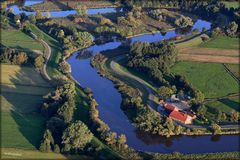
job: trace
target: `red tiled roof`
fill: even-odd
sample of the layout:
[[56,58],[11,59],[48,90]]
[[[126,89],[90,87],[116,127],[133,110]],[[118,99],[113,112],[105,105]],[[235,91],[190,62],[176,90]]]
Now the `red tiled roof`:
[[173,119],[178,120],[184,123],[187,119],[188,115],[182,112],[176,111],[172,111],[169,116],[169,117]]
[[167,109],[173,111],[176,107],[168,103],[167,103],[163,106]]

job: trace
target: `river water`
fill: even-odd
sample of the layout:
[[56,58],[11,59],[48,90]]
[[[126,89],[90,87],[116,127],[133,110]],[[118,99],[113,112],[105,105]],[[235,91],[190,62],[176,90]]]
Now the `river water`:
[[[71,65],[72,75],[83,87],[88,87],[92,89],[94,96],[98,103],[99,117],[107,124],[108,124],[112,131],[125,134],[127,138],[127,144],[131,147],[138,150],[145,151],[164,153],[180,152],[185,153],[196,153],[219,152],[239,151],[239,135],[206,136],[177,136],[169,138],[161,137],[162,136],[148,134],[137,130],[129,121],[127,117],[123,112],[120,107],[122,99],[120,94],[115,88],[113,82],[100,76],[97,72],[97,70],[91,67],[90,62],[91,58],[81,59],[82,60],[77,59],[77,51],[68,59],[68,63]],[[178,35],[175,30],[169,31],[164,35],[160,33],[152,34],[147,34],[130,38],[131,42],[139,41],[154,42],[174,37]],[[121,45],[121,41],[114,40],[114,41],[99,45],[93,45],[86,49],[87,50],[92,52],[92,56],[102,51],[110,49],[114,49]],[[116,12],[116,8],[101,8],[99,9],[88,9],[88,14],[104,13],[111,12]],[[69,11],[56,11],[50,12],[51,17],[65,17],[70,14],[74,14],[77,12],[73,10]],[[198,28],[200,31],[204,26],[209,30],[211,23],[199,19],[195,23],[192,29]],[[15,14],[25,12],[27,15],[36,13],[32,12],[21,11],[17,5],[11,7]],[[24,5],[31,5],[31,3],[37,3],[26,0]],[[38,3],[42,2],[39,0]]]

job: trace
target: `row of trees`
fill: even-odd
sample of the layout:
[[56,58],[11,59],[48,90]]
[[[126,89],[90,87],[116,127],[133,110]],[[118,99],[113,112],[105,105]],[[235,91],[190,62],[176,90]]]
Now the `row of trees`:
[[45,132],[40,146],[40,150],[44,152],[49,152],[53,151],[56,152],[60,152],[60,151],[65,153],[74,152],[74,153],[82,151],[86,146],[93,139],[93,135],[88,128],[83,122],[79,121],[74,121],[73,116],[75,108],[75,98],[76,94],[75,87],[75,83],[69,80],[65,77],[66,78],[57,78],[54,80],[56,84],[56,90],[51,92],[44,97],[44,102],[40,110],[43,115],[48,119]]
[[93,97],[93,95],[91,89],[87,88],[83,90],[88,96],[89,100],[89,104],[90,108],[89,113],[90,116],[92,129],[97,136],[102,140],[109,146],[114,150],[118,152],[125,157],[127,157],[131,159],[140,159],[140,158],[137,152],[130,148],[128,146],[126,143],[127,140],[125,135],[123,134],[117,135],[117,133],[115,132],[110,131],[110,127],[99,118],[99,114],[97,108],[98,105],[96,101]]
[[1,51],[0,57],[0,61],[1,63],[5,63],[17,65],[25,65],[29,64],[33,65],[38,69],[40,70],[43,66],[45,60],[43,56],[41,55],[33,55],[27,54],[24,52],[20,50],[9,48],[2,45],[1,46],[0,52]]

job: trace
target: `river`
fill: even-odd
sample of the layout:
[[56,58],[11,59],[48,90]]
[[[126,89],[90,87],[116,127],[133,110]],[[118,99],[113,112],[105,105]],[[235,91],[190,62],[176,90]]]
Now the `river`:
[[[129,121],[127,117],[123,112],[120,107],[122,99],[120,94],[114,86],[114,84],[109,80],[99,75],[96,69],[91,67],[90,62],[91,58],[81,59],[82,60],[77,59],[77,51],[68,59],[68,63],[71,65],[72,75],[83,87],[88,87],[92,89],[94,96],[98,103],[99,117],[107,124],[108,124],[112,131],[125,134],[127,138],[127,144],[131,147],[137,150],[154,152],[165,153],[179,152],[184,153],[197,153],[222,152],[239,151],[239,135],[206,136],[176,136],[169,138],[167,138],[156,135],[147,134],[137,130]],[[173,30],[163,35],[161,33],[151,34],[147,34],[130,38],[131,42],[139,41],[154,42],[180,35]],[[93,45],[86,49],[87,50],[92,52],[92,56],[102,51],[116,48],[121,45],[121,41],[114,40],[114,41],[99,45]],[[50,12],[52,18],[61,17],[65,17],[71,14],[75,14],[77,11],[72,10],[70,11],[58,11]],[[88,9],[87,13],[91,14],[112,12],[116,12],[116,8],[101,8],[99,9]],[[195,23],[192,29],[198,28],[200,31],[204,27],[209,30],[211,23],[199,19]],[[15,5],[11,7],[14,13],[18,14],[23,12],[27,14],[36,14],[33,12],[28,12],[20,10],[18,6]],[[25,0],[25,5],[30,5],[31,3]]]

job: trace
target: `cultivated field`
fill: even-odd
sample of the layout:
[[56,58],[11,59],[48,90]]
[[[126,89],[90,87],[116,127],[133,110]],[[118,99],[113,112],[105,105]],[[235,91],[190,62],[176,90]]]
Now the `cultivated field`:
[[26,51],[27,52],[31,51],[35,51],[36,49],[37,53],[39,51],[43,52],[44,48],[41,44],[32,38],[21,31],[13,29],[5,30],[1,29],[1,42],[4,46],[13,48]]
[[36,72],[34,68],[28,67],[22,67],[15,65],[11,65],[1,64],[1,86],[2,90],[1,97],[1,121],[2,125],[1,132],[2,136],[1,147],[8,148],[36,149],[39,145],[45,125],[45,119],[37,112],[40,105],[42,101],[42,96],[46,94],[51,91],[51,86]]
[[199,39],[197,39],[185,42],[177,46],[179,48],[179,52],[178,57],[180,60],[189,61],[207,62],[216,63],[222,63],[239,64],[239,52],[238,47],[239,47],[238,43],[238,39],[234,38],[224,37],[219,37],[210,40],[206,42],[201,43]]
[[225,96],[232,93],[238,93],[239,89],[239,85],[237,81],[228,73],[223,65],[224,64],[208,63],[193,62],[189,62],[181,61],[183,62],[179,62],[172,68],[172,72],[175,74],[180,74],[185,76],[189,82],[193,84],[196,88],[200,89],[204,94],[206,98],[213,98]]

